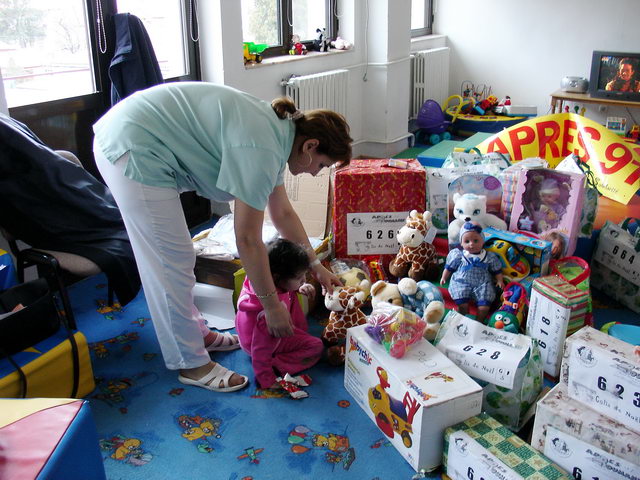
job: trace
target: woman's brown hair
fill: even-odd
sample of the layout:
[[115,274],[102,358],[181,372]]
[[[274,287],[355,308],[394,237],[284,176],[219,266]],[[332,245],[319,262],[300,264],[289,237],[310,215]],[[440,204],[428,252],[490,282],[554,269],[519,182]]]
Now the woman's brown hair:
[[318,153],[323,154],[345,166],[349,163],[352,156],[350,130],[346,119],[340,114],[331,110],[321,109],[310,110],[305,112],[299,112],[292,99],[288,97],[280,97],[273,100],[271,105],[277,116],[282,119],[290,118],[295,122],[296,130],[296,136],[300,136],[305,140],[311,138],[316,139],[320,142],[317,148]]

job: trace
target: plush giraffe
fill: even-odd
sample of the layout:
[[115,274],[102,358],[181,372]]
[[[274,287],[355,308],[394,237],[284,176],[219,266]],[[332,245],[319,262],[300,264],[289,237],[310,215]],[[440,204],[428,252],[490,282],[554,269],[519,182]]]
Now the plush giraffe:
[[332,292],[328,292],[325,296],[325,306],[331,311],[328,323],[323,332],[322,337],[329,343],[336,343],[346,338],[346,332],[348,328],[364,324],[366,323],[366,316],[359,308],[364,302],[366,298],[364,292],[355,287],[335,287]]
[[398,253],[389,266],[390,273],[398,278],[409,277],[417,281],[436,278],[439,273],[437,256],[435,247],[424,238],[431,226],[431,212],[427,211],[420,213],[416,210],[412,210],[406,220],[406,224],[398,231],[396,237],[401,246]]

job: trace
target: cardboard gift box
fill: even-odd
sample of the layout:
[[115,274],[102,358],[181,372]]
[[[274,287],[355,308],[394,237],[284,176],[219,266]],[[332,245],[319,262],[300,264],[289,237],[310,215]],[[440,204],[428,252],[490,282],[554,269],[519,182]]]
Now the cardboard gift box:
[[332,179],[332,226],[336,258],[363,258],[371,255],[382,256],[384,267],[397,254],[400,247],[396,239],[396,231],[405,224],[406,218],[412,209],[424,213],[426,202],[426,178],[424,168],[414,159],[406,160],[406,168],[389,167],[389,159],[353,159],[347,167],[336,171]]
[[621,423],[634,433],[640,433],[640,363],[634,352],[635,346],[587,326],[566,339],[562,361],[560,381],[566,385],[569,397]]
[[581,472],[582,478],[618,478],[623,479],[640,478],[640,435],[629,430],[622,424],[585,406],[574,399],[570,398],[565,384],[559,383],[537,404],[536,413],[531,442],[532,446],[553,460],[570,473]]
[[348,329],[345,369],[345,386],[347,390],[371,419],[390,440],[393,445],[415,470],[433,470],[441,463],[443,435],[445,428],[480,412],[482,403],[482,389],[473,380],[430,343],[423,339],[413,345],[403,358],[397,359],[388,354],[383,347],[370,337],[365,331],[366,325]]
[[[499,230],[492,227],[488,227],[482,230],[485,236],[485,248],[498,240],[502,240],[514,246],[526,262],[525,271],[528,266],[529,272],[528,277],[533,276],[542,276],[548,274],[552,246],[551,242],[520,233],[508,231]],[[513,264],[510,264],[510,254],[507,249],[503,254],[501,249],[497,249],[497,254],[508,267],[512,267],[502,271],[507,277],[513,280],[515,276],[519,273]]]
[[439,330],[435,341],[437,348],[483,387],[483,411],[488,413],[514,431],[518,431],[533,414],[533,407],[542,389],[543,378],[541,357],[537,346],[530,337],[512,333],[486,326],[454,311],[450,311],[444,320]]
[[514,480],[518,479],[537,480],[556,480],[572,478],[564,470],[526,443],[498,421],[485,413],[468,419],[461,423],[446,429],[443,459],[444,477],[459,480],[481,479],[488,480]]
[[564,341],[568,334],[577,330],[584,325],[589,309],[589,301],[590,295],[588,291],[581,290],[560,277],[551,275],[535,279],[533,283],[527,320],[526,333],[537,341],[542,356],[544,372],[551,378],[558,379],[562,358]]
[[106,479],[103,461],[99,448],[96,427],[87,401],[55,398],[39,398],[35,399],[0,399],[0,436],[2,443],[0,450],[0,479],[86,479],[99,480]]

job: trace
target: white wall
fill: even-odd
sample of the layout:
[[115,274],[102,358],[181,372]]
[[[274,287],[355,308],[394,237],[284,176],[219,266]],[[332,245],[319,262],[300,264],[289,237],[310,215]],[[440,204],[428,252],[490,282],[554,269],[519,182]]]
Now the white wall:
[[[451,48],[450,79],[451,93],[460,93],[460,85],[464,80],[491,85],[495,95],[500,99],[509,94],[514,104],[537,105],[539,115],[550,113],[550,94],[560,88],[560,81],[565,76],[582,76],[589,79],[592,50],[607,50],[625,52],[640,52],[640,0],[483,0],[436,0],[435,31],[446,35]],[[587,116],[603,123],[606,116],[630,116],[624,109],[610,107],[606,113],[599,113],[597,105],[587,106]],[[640,123],[640,109],[630,109],[636,120]]]
[[410,0],[339,0],[340,36],[353,43],[355,47],[350,51],[334,55],[303,58],[284,63],[266,64],[245,68],[242,53],[242,24],[239,0],[208,0],[200,3],[199,15],[203,80],[229,85],[269,101],[285,92],[280,82],[293,74],[303,75],[341,68],[350,70],[347,117],[354,140],[354,155],[391,156],[408,146],[409,60],[410,37],[409,32]]

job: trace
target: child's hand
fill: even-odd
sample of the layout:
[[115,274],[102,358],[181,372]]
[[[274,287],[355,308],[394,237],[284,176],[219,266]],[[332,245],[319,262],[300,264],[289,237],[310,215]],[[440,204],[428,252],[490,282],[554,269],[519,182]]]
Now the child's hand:
[[298,290],[298,292],[306,296],[311,300],[313,300],[315,296],[315,287],[312,285],[308,283],[304,283]]

